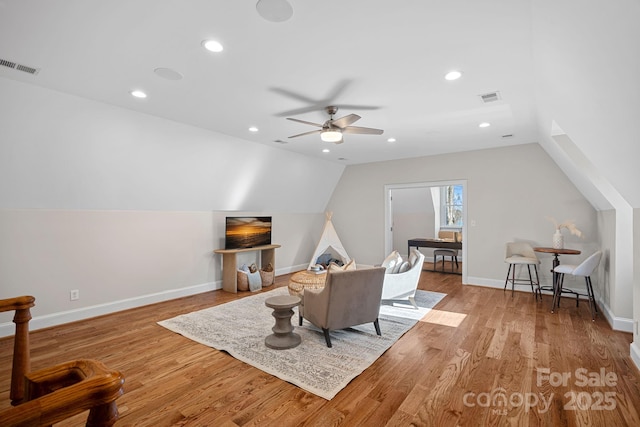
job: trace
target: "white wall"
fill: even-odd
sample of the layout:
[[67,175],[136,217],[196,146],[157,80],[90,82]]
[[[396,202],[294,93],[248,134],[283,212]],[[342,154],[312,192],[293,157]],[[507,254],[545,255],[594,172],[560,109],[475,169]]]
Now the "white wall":
[[[273,242],[283,245],[276,252],[278,274],[306,266],[322,229],[325,205],[343,170],[342,165],[319,160],[76,97],[0,78],[0,130],[0,298],[29,294],[36,296],[32,329],[219,287],[221,278],[220,259],[211,252],[223,246],[224,216],[247,213],[273,216]],[[9,313],[0,315],[0,335],[13,334]],[[71,302],[68,298],[70,289],[80,289],[80,300]]]
[[[633,341],[631,345],[631,355],[637,367],[640,369],[640,257],[634,257],[634,281],[633,304],[634,309],[633,328]],[[635,252],[640,254],[640,227],[634,227],[633,234]],[[640,209],[634,209],[634,224],[640,224]]]
[[2,132],[0,143],[0,208],[212,211],[217,210],[303,212],[322,212],[344,166],[181,124],[68,95],[0,78],[0,125]]
[[640,152],[640,147],[637,143],[640,132],[640,122],[637,118],[640,107],[640,54],[640,25],[640,3],[636,0],[615,0],[604,2],[576,0],[538,0],[532,1],[533,23],[533,48],[536,82],[537,110],[544,131],[555,121],[578,146],[584,154],[633,208],[640,208],[640,196],[636,183],[640,181],[640,169],[636,165]]
[[[640,315],[639,306],[632,301],[640,299],[640,282],[638,274],[638,243],[631,238],[638,228],[638,219],[634,212],[640,207],[640,192],[636,189],[640,176],[637,160],[640,156],[640,147],[637,143],[640,132],[640,122],[637,118],[640,107],[640,57],[637,53],[640,49],[640,3],[635,0],[617,0],[606,2],[571,0],[559,2],[551,0],[535,0],[532,4],[536,100],[541,144],[598,209],[615,209],[615,260],[609,267],[615,278],[611,283],[609,301],[613,314],[639,321]],[[561,128],[573,145],[549,138],[550,129],[555,126]],[[637,330],[633,342],[638,343]],[[636,363],[640,368],[640,359],[636,358]]]
[[435,213],[431,195],[431,191],[429,187],[419,187],[413,188],[393,189],[392,194],[393,200],[392,204],[393,220],[393,249],[398,250],[403,256],[407,256],[407,240],[416,237],[434,237],[434,219]]
[[[584,239],[565,234],[565,246],[582,250],[584,255],[561,260],[565,262],[579,262],[598,247],[597,215],[594,209],[537,143],[520,146],[351,166],[347,167],[328,205],[328,209],[334,212],[334,224],[342,229],[340,236],[344,245],[357,260],[370,264],[380,262],[384,254],[384,186],[404,183],[467,180],[467,261],[468,283],[502,287],[506,273],[504,261],[504,244],[509,241],[520,240],[528,241],[537,246],[550,246],[554,227],[545,217],[549,215],[560,220],[573,219],[584,234]],[[551,256],[541,255],[541,280],[551,284]]]

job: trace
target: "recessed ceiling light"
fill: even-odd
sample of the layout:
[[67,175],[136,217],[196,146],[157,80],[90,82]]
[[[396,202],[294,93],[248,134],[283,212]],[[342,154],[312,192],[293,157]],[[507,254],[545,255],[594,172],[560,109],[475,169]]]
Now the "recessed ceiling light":
[[388,138],[387,141],[391,143],[396,142],[396,138],[390,137],[392,138]]
[[163,78],[170,80],[181,80],[183,77],[183,75],[176,71],[169,68],[156,68],[154,71],[157,75]]
[[328,153],[331,151],[327,148],[326,148],[321,151],[324,153]]
[[146,98],[147,96],[148,95],[144,92],[140,90],[134,90],[130,92],[131,95],[137,98]]
[[252,126],[247,129],[251,132],[258,132],[259,129],[257,127],[253,126]]
[[293,9],[287,0],[259,0],[256,5],[256,8],[260,16],[266,20],[272,22],[282,22],[290,19],[293,14]]
[[481,128],[485,128],[491,126],[491,124],[487,122],[482,122],[484,123],[480,123],[479,126]]
[[222,52],[224,48],[220,42],[213,40],[205,40],[202,42],[202,46],[206,49],[212,52],[219,53],[217,52]]
[[459,79],[460,78],[462,74],[461,72],[456,70],[453,70],[451,71],[445,75],[445,79],[450,81]]

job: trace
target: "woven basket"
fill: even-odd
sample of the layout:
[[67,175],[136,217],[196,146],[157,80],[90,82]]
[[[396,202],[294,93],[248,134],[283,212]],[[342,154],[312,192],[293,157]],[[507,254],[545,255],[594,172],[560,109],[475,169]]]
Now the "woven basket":
[[288,286],[289,293],[290,295],[302,297],[304,290],[309,289],[315,290],[324,288],[326,277],[326,272],[318,274],[305,270],[292,274]]
[[248,291],[249,289],[248,276],[246,273],[241,271],[237,271],[237,290],[242,291]]
[[267,287],[273,285],[275,281],[275,273],[274,271],[270,271],[260,270],[260,274],[263,287]]

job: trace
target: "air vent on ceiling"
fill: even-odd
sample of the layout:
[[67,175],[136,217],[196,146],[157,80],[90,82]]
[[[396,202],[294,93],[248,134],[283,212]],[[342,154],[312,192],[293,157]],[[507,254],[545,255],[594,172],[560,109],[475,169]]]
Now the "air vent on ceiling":
[[496,92],[487,93],[485,94],[479,95],[483,103],[488,103],[497,101],[501,99],[500,94],[497,90]]
[[6,67],[34,75],[38,73],[40,69],[21,64],[4,59],[0,59],[0,65]]
[[503,137],[501,138],[509,138],[513,137],[513,134],[506,134],[501,136]]

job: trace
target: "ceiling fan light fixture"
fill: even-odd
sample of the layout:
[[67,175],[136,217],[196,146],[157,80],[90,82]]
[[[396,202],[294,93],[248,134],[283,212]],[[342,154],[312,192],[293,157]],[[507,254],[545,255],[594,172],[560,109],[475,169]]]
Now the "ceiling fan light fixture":
[[321,133],[321,140],[325,142],[338,142],[342,140],[342,133],[337,129],[329,129],[327,130],[323,130]]

